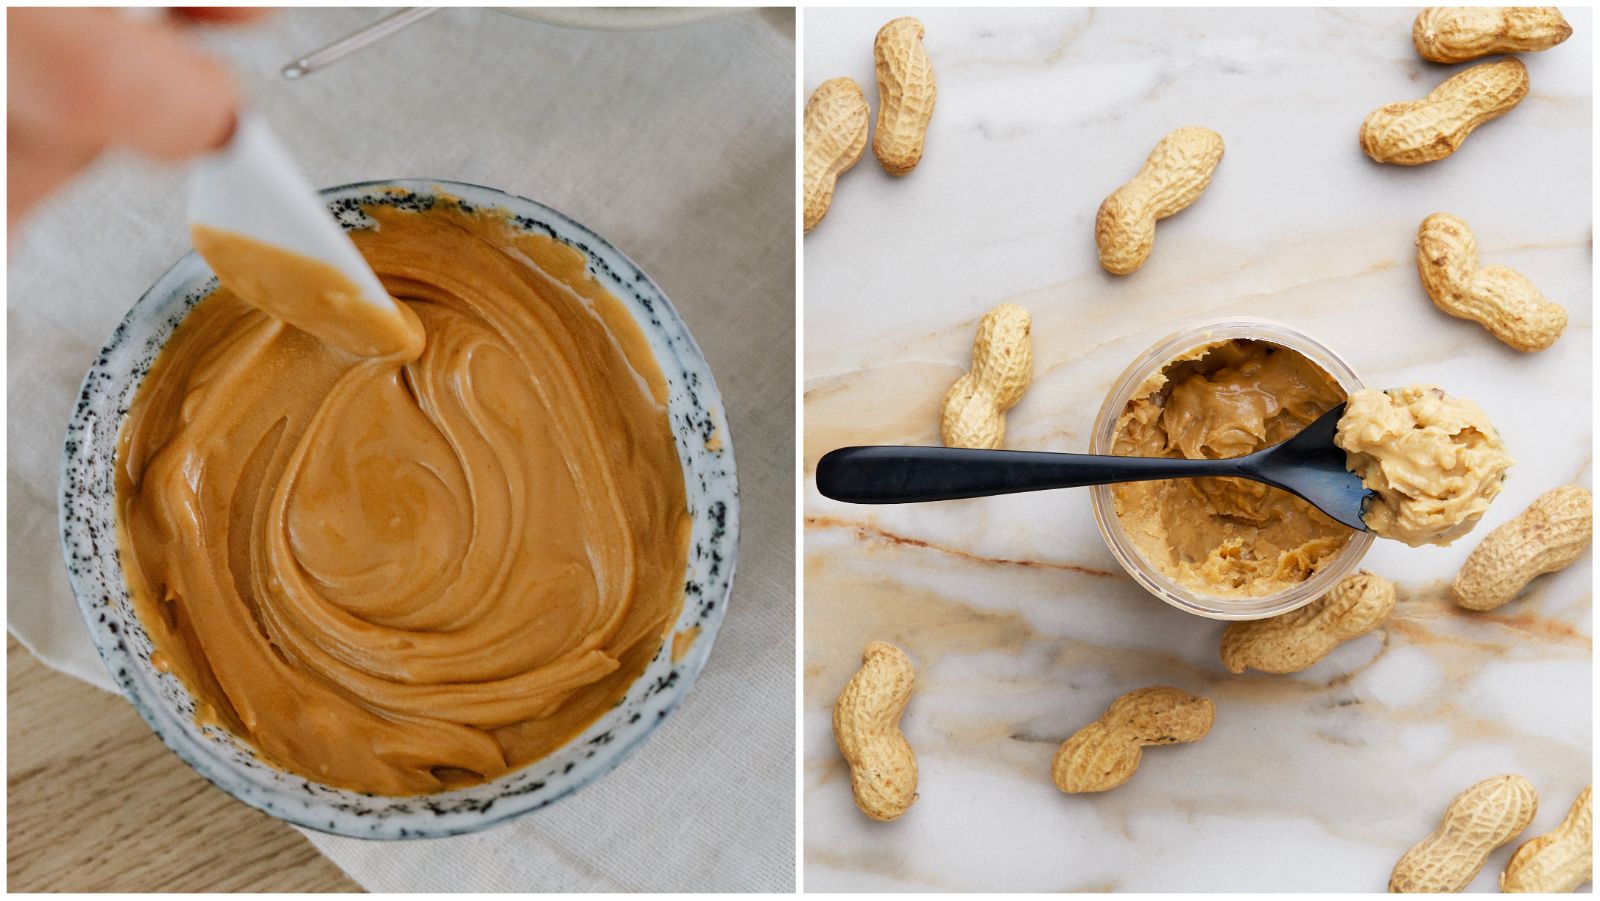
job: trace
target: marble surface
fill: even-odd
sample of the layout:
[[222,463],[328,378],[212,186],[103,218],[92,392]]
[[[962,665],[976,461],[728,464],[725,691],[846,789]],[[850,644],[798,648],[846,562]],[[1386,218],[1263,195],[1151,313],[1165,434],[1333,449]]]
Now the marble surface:
[[[1493,614],[1470,615],[1452,608],[1445,587],[1478,538],[1551,486],[1592,482],[1591,12],[1568,9],[1576,35],[1549,53],[1526,55],[1533,91],[1514,112],[1480,129],[1452,158],[1423,168],[1378,167],[1358,150],[1357,126],[1373,107],[1421,96],[1454,70],[1419,61],[1408,40],[1414,10],[1062,11],[920,11],[941,89],[923,164],[905,179],[890,179],[869,154],[842,179],[831,213],[804,241],[804,883],[806,890],[1382,890],[1397,857],[1431,830],[1456,792],[1500,771],[1526,774],[1541,792],[1541,809],[1525,838],[1551,829],[1592,774],[1591,563],[1587,557]],[[1009,447],[1079,451],[1111,382],[1136,355],[1192,318],[1249,315],[1285,321],[1335,347],[1372,386],[1432,381],[1482,404],[1519,462],[1478,532],[1451,547],[1415,549],[1379,541],[1364,565],[1400,585],[1400,602],[1386,625],[1295,676],[1228,675],[1217,658],[1223,624],[1183,614],[1143,592],[1119,569],[1096,530],[1083,490],[901,507],[854,507],[824,500],[814,490],[814,461],[829,448],[856,443],[938,444],[938,401],[966,365],[973,326],[984,310],[1010,300],[1033,311],[1036,381],[1008,419]],[[920,755],[920,800],[901,821],[881,825],[856,812],[830,730],[830,704],[874,638],[904,646],[920,669],[904,729]],[[1484,261],[1516,267],[1569,310],[1570,326],[1554,348],[1529,357],[1432,308],[1415,275],[1412,241],[1419,221],[1438,209],[1457,213],[1476,229]],[[1048,774],[1056,745],[1126,691],[1173,683],[1216,701],[1216,727],[1202,743],[1151,749],[1131,782],[1102,796],[1066,796]],[[1194,207],[1159,225],[1152,260],[1131,278],[1106,276],[1096,262],[1091,225],[1100,200],[1132,175],[1162,133],[1188,123],[1219,130],[1228,147],[1212,186]],[[899,11],[812,9],[804,14],[804,92],[837,75],[854,76],[874,102],[871,48],[876,29]],[[1498,850],[1470,888],[1490,891],[1514,845]]]

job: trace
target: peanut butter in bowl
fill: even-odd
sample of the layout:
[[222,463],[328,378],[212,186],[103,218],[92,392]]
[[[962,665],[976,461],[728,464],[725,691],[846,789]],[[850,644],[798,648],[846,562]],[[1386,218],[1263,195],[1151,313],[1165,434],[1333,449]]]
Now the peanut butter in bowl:
[[378,794],[416,794],[488,779],[549,753],[614,704],[661,644],[680,609],[688,521],[682,476],[665,408],[666,385],[637,328],[614,299],[584,282],[582,255],[547,238],[515,234],[502,220],[442,205],[424,213],[377,206],[365,211],[378,225],[354,237],[390,292],[422,321],[427,345],[415,362],[356,357],[255,309],[223,287],[196,307],[158,358],[123,425],[118,467],[119,543],[136,608],[168,665],[204,700],[204,715],[247,740],[276,764],[328,784]]
[[271,317],[182,261],[133,312],[90,375],[68,439],[62,532],[74,585],[97,645],[135,707],[188,763],[241,800],[302,825],[350,835],[399,838],[462,833],[547,804],[606,772],[666,718],[705,663],[727,599],[737,538],[737,491],[720,401],[703,358],[667,301],[631,262],[584,228],[534,203],[473,186],[402,182],[330,190],[340,217],[363,223],[350,234],[384,286],[424,328],[422,352],[362,357]]

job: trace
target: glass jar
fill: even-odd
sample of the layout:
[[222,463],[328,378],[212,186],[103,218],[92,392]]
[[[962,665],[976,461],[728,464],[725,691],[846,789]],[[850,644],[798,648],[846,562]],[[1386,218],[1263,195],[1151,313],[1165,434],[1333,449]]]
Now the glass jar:
[[[1114,556],[1135,581],[1163,601],[1185,611],[1213,619],[1244,620],[1264,618],[1292,611],[1318,598],[1355,569],[1375,539],[1371,532],[1356,532],[1335,557],[1305,581],[1273,594],[1248,598],[1210,596],[1180,584],[1149,563],[1128,536],[1116,511],[1110,486],[1102,485],[1091,488],[1093,513],[1100,532]],[[1118,419],[1140,386],[1172,360],[1205,344],[1236,339],[1265,341],[1302,354],[1329,374],[1348,396],[1364,386],[1348,362],[1319,341],[1280,322],[1244,317],[1200,321],[1167,337],[1137,357],[1113,385],[1094,423],[1089,451],[1095,454],[1111,454]]]

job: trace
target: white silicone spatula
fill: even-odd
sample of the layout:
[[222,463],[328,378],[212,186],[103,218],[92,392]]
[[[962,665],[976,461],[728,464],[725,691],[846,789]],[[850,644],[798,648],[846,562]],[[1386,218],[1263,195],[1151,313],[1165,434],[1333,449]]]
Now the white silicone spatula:
[[[251,303],[301,329],[364,357],[397,353],[398,334],[422,338],[414,316],[400,307],[389,295],[348,236],[325,207],[313,186],[263,119],[248,114],[241,117],[228,146],[193,163],[189,181],[188,214],[190,225],[239,237],[273,255],[202,253],[222,281]],[[293,297],[282,266],[272,264],[287,259],[332,267],[327,280],[339,288]],[[293,258],[276,255],[285,250]]]

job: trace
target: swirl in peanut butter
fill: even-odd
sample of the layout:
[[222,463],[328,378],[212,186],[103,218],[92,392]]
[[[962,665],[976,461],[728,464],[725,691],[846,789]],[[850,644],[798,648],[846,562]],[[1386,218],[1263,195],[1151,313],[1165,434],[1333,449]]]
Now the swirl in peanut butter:
[[426,213],[370,205],[376,227],[352,235],[389,293],[414,312],[426,331],[421,357],[361,358],[331,347],[218,289],[187,314],[142,384],[121,431],[117,464],[119,549],[136,609],[163,661],[197,697],[200,719],[227,728],[283,769],[329,785],[386,795],[418,794],[488,780],[549,754],[614,706],[661,647],[680,611],[690,523],[680,465],[666,413],[666,383],[640,330],[621,304],[586,274],[584,255],[554,240],[520,233],[503,220],[442,201]]
[[[1354,533],[1305,501],[1280,489],[1240,478],[1201,478],[1122,483],[1112,487],[1115,510],[1124,530],[1147,562],[1179,584],[1207,597],[1264,597],[1304,581],[1341,551]],[[1119,455],[1216,459],[1240,456],[1287,440],[1344,399],[1344,392],[1329,374],[1295,351],[1263,341],[1233,340],[1202,346],[1170,362],[1141,386],[1118,420],[1111,452]]]

